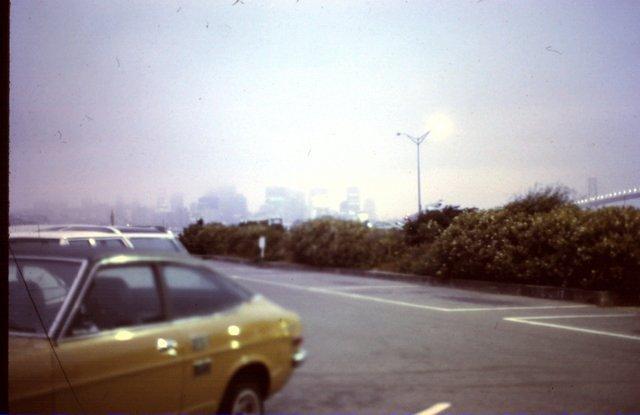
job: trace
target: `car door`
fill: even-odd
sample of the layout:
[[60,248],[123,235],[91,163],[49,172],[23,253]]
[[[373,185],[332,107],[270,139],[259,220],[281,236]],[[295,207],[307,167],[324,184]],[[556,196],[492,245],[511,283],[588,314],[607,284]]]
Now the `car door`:
[[181,354],[183,345],[174,343],[177,333],[176,326],[167,321],[158,275],[152,266],[145,264],[129,264],[116,266],[103,267],[94,274],[80,308],[70,328],[57,347],[57,352],[65,370],[69,386],[60,388],[55,394],[55,412],[124,413],[166,413],[179,411],[182,388],[182,373]]
[[50,413],[54,411],[54,386],[52,378],[58,371],[52,347],[47,336],[74,281],[82,264],[80,260],[55,260],[47,258],[18,258],[12,257],[9,262],[8,273],[8,320],[9,332],[8,367],[9,371],[8,394],[11,413]]
[[250,293],[225,285],[223,281],[217,280],[208,269],[177,264],[167,264],[162,267],[169,310],[181,330],[181,341],[186,345],[184,352],[185,361],[183,403],[183,412],[216,411],[230,377],[230,372],[243,358],[241,335],[242,318],[241,304],[250,298]]

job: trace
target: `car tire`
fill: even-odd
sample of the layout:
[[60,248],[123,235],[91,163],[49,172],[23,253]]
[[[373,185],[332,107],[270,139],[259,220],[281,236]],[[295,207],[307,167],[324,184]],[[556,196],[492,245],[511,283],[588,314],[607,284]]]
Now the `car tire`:
[[256,382],[244,380],[240,380],[233,383],[227,393],[220,407],[219,414],[230,415],[264,415],[264,401],[261,392],[261,386]]

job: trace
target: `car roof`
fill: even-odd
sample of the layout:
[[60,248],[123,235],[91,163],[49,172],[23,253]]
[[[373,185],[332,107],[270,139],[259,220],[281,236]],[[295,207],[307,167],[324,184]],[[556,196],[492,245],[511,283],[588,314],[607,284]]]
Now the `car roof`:
[[10,228],[9,233],[10,239],[17,238],[42,239],[67,239],[78,238],[82,239],[95,238],[102,238],[123,239],[123,236],[119,234],[97,230],[70,230],[44,229],[39,231],[29,230],[15,230]]
[[151,234],[156,234],[171,235],[172,233],[163,227],[159,226],[115,226],[114,228],[121,232],[126,234],[130,233]]
[[76,232],[103,233],[119,235],[124,234],[144,234],[173,237],[173,233],[162,226],[113,226],[82,224],[43,224],[41,225],[14,225],[10,227],[10,231],[17,232]]
[[120,257],[126,262],[129,260],[145,260],[156,261],[169,259],[197,264],[203,264],[202,260],[184,253],[178,252],[162,252],[150,250],[135,250],[125,247],[94,247],[90,248],[70,246],[62,246],[46,244],[37,247],[16,245],[10,244],[10,248],[9,257],[41,257],[62,258],[86,260],[91,262],[95,262],[114,257]]

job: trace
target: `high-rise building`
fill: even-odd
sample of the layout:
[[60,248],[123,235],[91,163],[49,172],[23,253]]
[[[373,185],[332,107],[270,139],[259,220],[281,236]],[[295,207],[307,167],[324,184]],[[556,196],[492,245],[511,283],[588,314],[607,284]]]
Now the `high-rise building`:
[[184,209],[184,199],[182,194],[178,193],[177,194],[173,194],[170,201],[171,211],[179,211],[183,209]]
[[323,188],[317,188],[310,191],[309,199],[310,215],[312,219],[318,218],[324,216],[330,215],[330,210],[329,206],[328,193],[327,189]]
[[201,218],[206,222],[219,222],[227,224],[240,222],[244,220],[248,217],[247,202],[245,197],[241,194],[236,192],[235,188],[227,186],[225,187],[220,187],[199,198],[197,202],[192,207],[191,216],[195,218]]
[[307,215],[307,207],[305,202],[304,193],[283,187],[268,187],[265,191],[265,202],[256,215],[256,219],[263,219],[280,218],[285,225],[290,224],[298,220],[306,219]]
[[340,213],[342,217],[349,219],[357,219],[358,215],[360,212],[360,193],[358,187],[348,187],[346,194],[346,198],[340,205]]
[[377,218],[376,213],[376,209],[374,200],[370,198],[369,198],[364,201],[363,211],[368,215],[368,219],[371,220],[376,220]]
[[167,213],[171,210],[170,207],[168,200],[163,196],[159,196],[157,199],[156,207],[156,211],[159,213],[163,214]]

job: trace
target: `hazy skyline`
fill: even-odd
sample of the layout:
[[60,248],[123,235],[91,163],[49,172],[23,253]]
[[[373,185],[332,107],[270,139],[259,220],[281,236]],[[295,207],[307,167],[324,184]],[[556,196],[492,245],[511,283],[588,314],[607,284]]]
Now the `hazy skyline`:
[[363,196],[373,198],[380,217],[402,216],[416,209],[415,146],[396,132],[422,135],[435,115],[438,126],[422,147],[423,205],[443,199],[445,203],[484,207],[499,205],[539,183],[562,183],[586,194],[587,177],[597,177],[601,192],[640,185],[640,25],[640,2],[474,1],[443,2],[308,1],[183,2],[80,1],[13,2],[11,7],[10,54],[10,202],[16,210],[43,199],[79,204],[81,200],[114,201],[118,198],[153,205],[158,196],[183,193],[187,204],[216,187],[230,185],[246,196],[251,212],[263,204],[265,187],[283,186],[307,192],[313,188],[327,188],[333,205],[344,199],[347,186],[359,186]]

